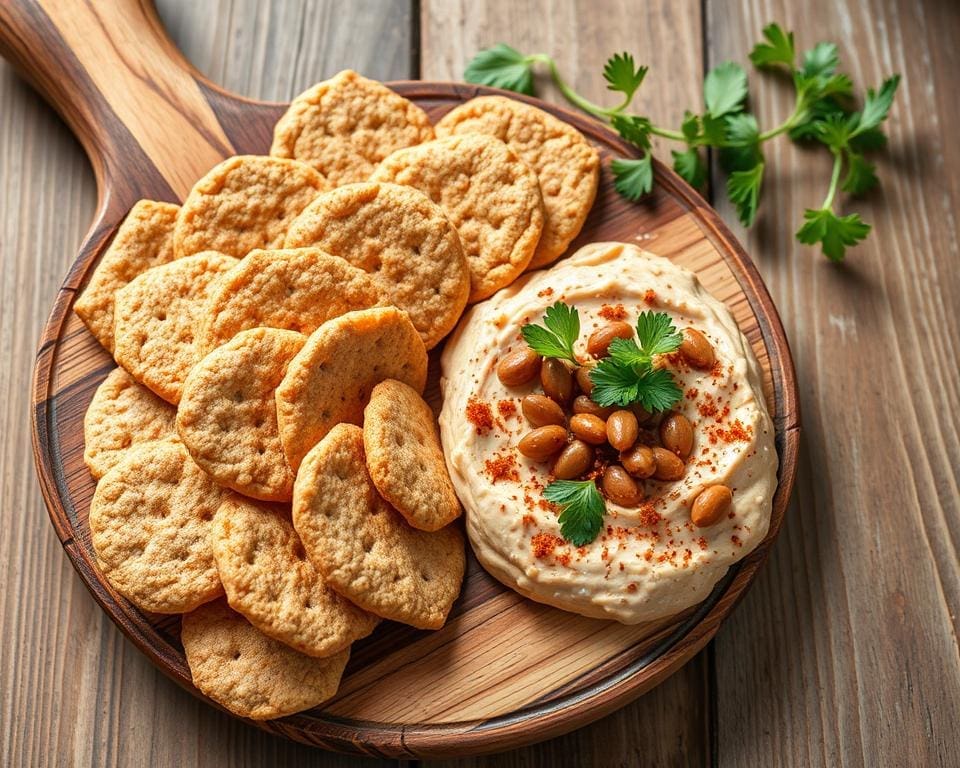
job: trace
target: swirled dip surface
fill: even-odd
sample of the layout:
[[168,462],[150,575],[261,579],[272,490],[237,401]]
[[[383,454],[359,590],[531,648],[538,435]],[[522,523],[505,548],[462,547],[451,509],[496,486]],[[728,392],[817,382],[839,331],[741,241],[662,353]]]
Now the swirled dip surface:
[[[466,511],[467,531],[476,556],[494,577],[532,599],[584,615],[637,623],[669,616],[703,600],[730,566],[758,546],[768,530],[777,466],[773,429],[762,395],[760,367],[728,309],[706,291],[693,273],[630,245],[605,243],[589,245],[550,270],[532,273],[470,310],[445,348],[442,360],[443,409],[440,418],[442,443],[453,481]],[[559,299],[577,308],[582,322],[576,353],[585,358],[585,341],[592,331],[616,318],[634,324],[640,312],[650,309],[668,313],[678,328],[693,327],[705,334],[715,349],[716,363],[709,372],[690,368],[678,354],[662,359],[685,393],[676,408],[693,422],[695,440],[683,479],[675,482],[644,481],[648,499],[637,509],[625,509],[608,501],[602,532],[591,544],[578,548],[561,539],[557,509],[543,500],[543,489],[550,481],[550,462],[537,463],[520,455],[515,445],[530,428],[519,410],[523,396],[539,389],[539,381],[517,388],[506,388],[494,371],[500,357],[524,342],[519,331],[526,322],[542,322],[543,311]],[[732,511],[712,527],[698,528],[690,520],[690,504],[704,486],[722,482],[733,490]]]

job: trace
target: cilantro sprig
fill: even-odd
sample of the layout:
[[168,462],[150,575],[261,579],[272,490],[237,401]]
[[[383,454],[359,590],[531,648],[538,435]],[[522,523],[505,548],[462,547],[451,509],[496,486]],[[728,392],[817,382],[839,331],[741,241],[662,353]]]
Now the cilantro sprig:
[[580,331],[579,315],[577,309],[559,301],[546,310],[542,326],[534,324],[526,324],[521,329],[522,336],[530,348],[543,357],[564,359],[578,364],[573,348]]
[[843,216],[834,213],[838,191],[856,198],[878,185],[875,166],[866,156],[887,143],[882,127],[889,114],[900,78],[893,74],[876,90],[867,90],[861,110],[855,109],[853,81],[839,70],[839,51],[834,43],[820,42],[798,56],[793,33],[771,23],[763,29],[763,38],[748,55],[755,68],[787,75],[794,91],[794,108],[784,122],[763,131],[747,108],[748,75],[736,62],[723,62],[708,72],[703,82],[703,109],[685,112],[679,131],[655,125],[649,118],[628,111],[648,72],[647,66],[637,65],[631,53],[615,53],[607,62],[602,73],[608,89],[621,95],[620,104],[608,108],[585,99],[564,81],[553,58],[543,53],[525,55],[501,43],[478,53],[465,70],[466,80],[533,95],[535,66],[544,66],[565,98],[576,106],[611,125],[625,140],[642,151],[639,158],[615,158],[611,165],[617,191],[634,202],[652,191],[654,178],[651,153],[653,136],[683,144],[685,149],[672,151],[674,170],[696,188],[703,188],[709,177],[704,150],[717,149],[721,167],[727,175],[725,189],[743,226],[751,226],[757,217],[767,164],[762,145],[784,133],[795,141],[823,144],[833,155],[834,165],[826,197],[820,207],[804,211],[805,223],[796,234],[800,243],[819,245],[828,259],[842,261],[847,248],[865,239],[871,228],[855,213]]
[[590,397],[601,406],[627,406],[637,402],[649,412],[667,411],[682,397],[682,391],[668,370],[654,367],[654,356],[674,352],[682,343],[682,334],[675,327],[667,314],[648,311],[640,314],[637,323],[637,339],[616,338],[610,345],[607,357],[601,359],[589,374],[594,387]]
[[550,483],[544,490],[543,494],[546,500],[559,506],[561,510],[558,520],[562,537],[576,546],[583,546],[592,542],[600,532],[606,507],[594,480],[575,481],[571,480],[557,480]]

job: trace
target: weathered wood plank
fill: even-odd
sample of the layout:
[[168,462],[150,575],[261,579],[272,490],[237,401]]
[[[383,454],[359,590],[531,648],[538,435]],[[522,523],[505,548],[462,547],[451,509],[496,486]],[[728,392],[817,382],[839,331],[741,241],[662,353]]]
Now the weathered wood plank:
[[[4,765],[232,765],[236,764],[371,765],[369,761],[337,757],[268,736],[204,705],[165,679],[114,627],[76,578],[50,527],[32,468],[29,423],[30,381],[37,338],[59,284],[89,224],[96,197],[92,174],[80,148],[60,121],[12,71],[0,61],[0,273],[0,390],[6,394],[0,407],[0,497],[0,530],[0,723],[0,762]],[[411,2],[357,2],[345,14],[340,3],[286,0],[196,3],[166,0],[158,8],[175,41],[203,72],[230,88],[257,97],[282,100],[339,69],[350,66],[385,79],[411,76]]]
[[[951,131],[960,119],[955,80],[960,68],[956,8],[952,4],[863,1],[838,4],[821,0],[800,4],[778,1],[707,3],[708,59],[711,65],[732,57],[742,61],[765,23],[775,19],[797,31],[798,43],[807,48],[823,38],[839,43],[845,68],[861,86],[876,85],[893,70],[905,75],[889,127],[891,144],[878,163],[883,188],[852,207],[875,226],[867,244],[851,251],[843,268],[793,241],[805,207],[819,206],[828,180],[830,158],[778,140],[767,154],[770,165],[759,222],[745,241],[766,279],[790,337],[799,378],[804,432],[795,502],[765,572],[716,640],[718,752],[721,765],[793,764],[802,765],[954,765],[960,712],[960,661],[957,638],[960,621],[960,438],[958,434],[960,290],[958,229],[960,152]],[[764,126],[789,114],[787,89],[754,82],[752,92]],[[720,204],[727,221],[735,221],[729,204]]]
[[[626,0],[567,3],[542,1],[530,3],[423,0],[421,10],[421,76],[425,79],[461,79],[465,64],[480,49],[502,40],[526,53],[543,51],[555,56],[562,71],[579,91],[602,102],[609,98],[600,77],[604,61],[614,51],[627,50],[654,66],[639,101],[657,120],[679,121],[684,109],[698,97],[701,74],[699,3],[646,3],[641,12]],[[708,687],[705,654],[700,655],[671,679],[630,706],[592,726],[536,747],[455,763],[464,766],[646,765],[701,764],[707,762]],[[556,90],[541,82],[540,95],[562,104]]]

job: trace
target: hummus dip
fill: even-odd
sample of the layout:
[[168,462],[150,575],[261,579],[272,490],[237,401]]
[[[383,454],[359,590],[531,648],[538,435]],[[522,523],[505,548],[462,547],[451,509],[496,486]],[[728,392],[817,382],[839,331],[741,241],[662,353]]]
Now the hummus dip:
[[[705,290],[693,273],[629,244],[591,244],[549,270],[531,273],[470,310],[447,343],[442,358],[443,406],[439,421],[444,452],[454,485],[466,512],[466,527],[474,552],[484,567],[501,582],[534,600],[580,614],[633,624],[670,616],[703,600],[731,565],[756,548],[768,530],[778,462],[771,422],[762,395],[760,366],[728,309]],[[526,323],[541,323],[545,309],[560,300],[578,309],[581,329],[575,352],[583,360],[588,334],[616,318],[634,325],[641,311],[668,312],[676,328],[694,327],[713,344],[717,363],[708,371],[692,369],[677,353],[661,359],[685,394],[676,407],[694,426],[694,445],[682,479],[674,482],[642,481],[647,497],[638,508],[627,509],[607,500],[603,527],[594,542],[578,548],[561,538],[557,508],[543,499],[543,489],[550,481],[550,462],[534,462],[517,452],[517,443],[531,428],[519,410],[522,397],[540,389],[538,380],[514,389],[502,385],[495,371],[499,358],[524,343],[519,329]],[[690,505],[702,488],[723,483],[734,492],[731,511],[713,526],[700,528],[691,523]]]

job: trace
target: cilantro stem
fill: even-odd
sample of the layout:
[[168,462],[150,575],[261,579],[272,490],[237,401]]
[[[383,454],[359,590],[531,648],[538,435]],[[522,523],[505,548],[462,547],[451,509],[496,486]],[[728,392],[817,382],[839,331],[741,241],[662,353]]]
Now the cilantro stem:
[[806,110],[805,100],[801,95],[797,100],[793,113],[782,123],[776,127],[760,133],[757,138],[760,144],[792,129]]
[[842,154],[839,150],[831,149],[831,151],[834,156],[834,162],[829,189],[826,197],[821,207],[824,210],[832,209],[833,203],[837,190],[842,168]]
[[621,112],[627,105],[626,103],[614,108],[605,108],[590,101],[579,94],[564,81],[553,58],[546,54],[533,54],[530,59],[547,65],[552,79],[562,94],[568,101],[586,112],[606,121],[614,114]]
[[672,140],[683,142],[687,140],[681,132],[667,129],[656,126],[652,126],[649,132],[655,135]]

